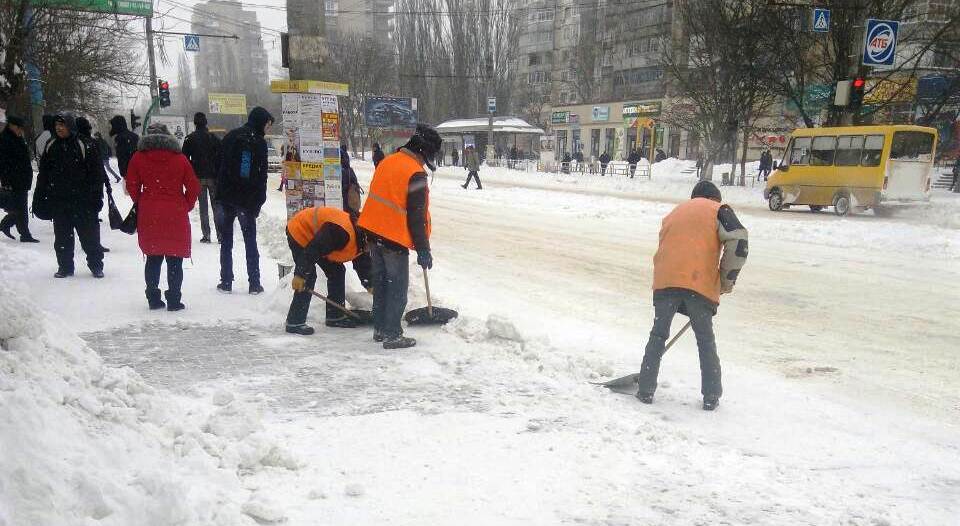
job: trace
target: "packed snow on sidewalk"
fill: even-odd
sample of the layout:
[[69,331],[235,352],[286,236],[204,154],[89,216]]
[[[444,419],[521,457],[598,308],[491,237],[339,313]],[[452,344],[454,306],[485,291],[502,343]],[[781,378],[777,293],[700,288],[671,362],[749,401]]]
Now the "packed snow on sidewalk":
[[105,366],[100,357],[56,318],[40,310],[29,300],[30,290],[39,285],[13,286],[10,274],[2,269],[21,268],[32,263],[25,252],[0,250],[0,526],[100,524],[105,525],[255,525],[254,518],[283,516],[262,504],[263,497],[246,489],[244,479],[263,470],[297,470],[300,464],[264,429],[257,407],[234,400],[230,392],[209,392],[194,398],[177,397],[151,387],[132,369]]

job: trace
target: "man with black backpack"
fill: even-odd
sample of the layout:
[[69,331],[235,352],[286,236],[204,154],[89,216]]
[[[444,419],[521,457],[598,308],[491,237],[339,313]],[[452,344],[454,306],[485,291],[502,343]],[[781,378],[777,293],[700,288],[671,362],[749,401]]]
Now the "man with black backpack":
[[125,178],[128,164],[133,155],[137,150],[140,136],[128,129],[126,119],[120,115],[115,115],[109,122],[111,126],[109,134],[114,139],[115,149],[120,175]]
[[249,294],[261,294],[264,290],[260,282],[259,259],[256,236],[256,220],[266,199],[268,167],[268,147],[264,137],[275,120],[263,107],[254,107],[250,113],[246,124],[228,133],[222,141],[222,160],[219,166],[214,201],[215,215],[221,243],[221,281],[217,288],[221,292],[232,293],[233,271],[233,230],[235,221],[239,221],[245,245]]
[[[197,129],[187,136],[182,147],[182,152],[190,161],[201,186],[201,192],[199,198],[199,206],[202,234],[201,243],[211,243],[208,207],[208,200],[212,202],[215,196],[216,181],[221,145],[219,139],[207,129],[207,119],[204,113],[198,111],[194,116],[194,123]],[[215,221],[218,242],[220,242],[220,233]]]

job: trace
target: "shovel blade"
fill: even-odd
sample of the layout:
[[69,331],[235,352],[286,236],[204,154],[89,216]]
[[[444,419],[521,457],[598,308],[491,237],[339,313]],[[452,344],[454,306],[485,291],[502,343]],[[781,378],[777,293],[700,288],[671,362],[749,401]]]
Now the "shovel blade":
[[638,386],[638,379],[641,373],[634,373],[627,375],[604,382],[590,382],[594,385],[602,386],[616,392],[631,394],[635,393]]
[[432,316],[428,307],[421,307],[423,308],[414,309],[406,313],[403,319],[410,325],[416,326],[433,325],[443,325],[458,317],[458,312],[454,310],[438,307],[432,307]]

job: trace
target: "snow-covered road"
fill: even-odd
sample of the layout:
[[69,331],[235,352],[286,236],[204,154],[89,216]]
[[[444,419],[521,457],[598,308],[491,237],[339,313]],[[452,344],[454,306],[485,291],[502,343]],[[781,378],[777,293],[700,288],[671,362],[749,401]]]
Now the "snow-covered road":
[[[443,168],[431,188],[435,266],[430,278],[436,304],[460,309],[461,319],[443,329],[411,329],[421,344],[405,352],[385,352],[370,341],[368,331],[322,329],[316,304],[310,316],[320,329],[314,338],[290,337],[281,331],[290,290],[276,279],[272,257],[286,258],[280,194],[272,191],[260,223],[266,296],[218,295],[216,246],[197,246],[183,286],[188,310],[177,314],[147,312],[142,294],[142,262],[133,237],[108,232],[107,279],[98,283],[81,272],[72,280],[54,281],[50,225],[37,224],[41,246],[1,245],[14,253],[2,261],[42,307],[55,313],[112,364],[133,366],[152,385],[192,396],[228,390],[263,409],[266,424],[303,465],[299,470],[262,470],[244,477],[245,489],[270,498],[272,508],[290,524],[731,524],[950,524],[958,522],[960,434],[960,339],[957,322],[960,240],[953,218],[892,220],[764,211],[747,189],[730,195],[751,235],[751,255],[734,295],[725,297],[716,324],[726,394],[715,414],[699,410],[699,373],[693,336],[682,338],[665,359],[657,401],[649,407],[586,382],[637,370],[651,320],[651,264],[661,217],[690,190],[679,183],[560,181],[545,175],[520,186],[514,173],[484,178],[484,191],[460,189],[462,170]],[[424,304],[418,269],[412,269],[411,307]],[[357,162],[358,176],[368,181],[371,165]],[[612,196],[629,184],[630,200]],[[941,201],[938,206],[955,211],[960,203]]]

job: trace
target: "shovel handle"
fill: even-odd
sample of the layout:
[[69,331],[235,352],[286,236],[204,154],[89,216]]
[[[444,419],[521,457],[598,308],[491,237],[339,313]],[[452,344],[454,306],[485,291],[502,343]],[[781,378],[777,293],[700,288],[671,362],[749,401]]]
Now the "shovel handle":
[[432,319],[433,315],[433,310],[429,284],[427,268],[423,268],[423,272],[427,303],[428,305],[428,314]]
[[688,321],[676,334],[667,344],[664,349],[663,353],[666,353],[683,334],[689,329],[691,325],[691,321]]
[[328,304],[336,308],[341,311],[348,316],[353,318],[356,320],[362,320],[358,315],[347,309],[343,306],[333,301],[319,293],[314,290],[308,290],[311,294],[323,300]]

